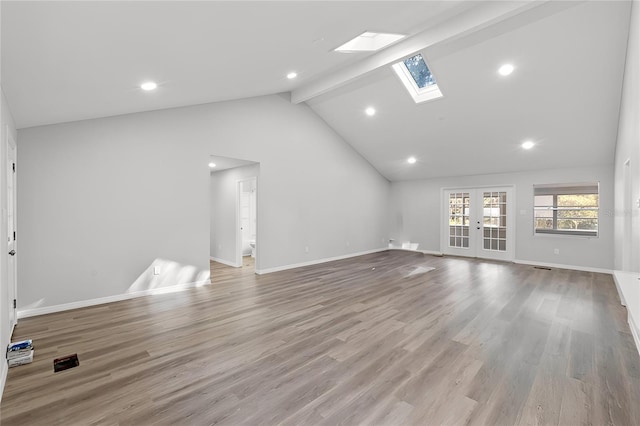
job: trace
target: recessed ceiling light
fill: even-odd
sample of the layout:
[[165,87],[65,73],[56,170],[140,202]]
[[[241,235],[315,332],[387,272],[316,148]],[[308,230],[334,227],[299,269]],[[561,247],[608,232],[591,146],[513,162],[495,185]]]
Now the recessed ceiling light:
[[405,35],[399,34],[365,32],[335,49],[336,52],[349,53],[365,51],[375,51],[387,46],[405,37]]
[[365,109],[365,113],[369,116],[371,116],[375,115],[376,111],[373,107],[369,107]]
[[157,88],[157,84],[154,82],[153,82],[149,81],[151,82],[146,82],[140,85],[141,89],[146,90],[144,91],[149,91],[153,90]]
[[297,77],[297,73],[295,72],[291,72],[287,74],[287,78],[289,79],[293,79]]
[[514,70],[514,66],[511,64],[504,64],[499,68],[498,73],[503,76],[507,76],[511,74]]
[[522,148],[527,150],[532,148],[535,144],[533,141],[526,141],[521,144]]
[[211,162],[207,165],[211,168],[215,168],[216,166],[216,164],[212,162]]
[[410,164],[415,164],[417,160],[415,157],[412,156],[408,158],[407,161]]

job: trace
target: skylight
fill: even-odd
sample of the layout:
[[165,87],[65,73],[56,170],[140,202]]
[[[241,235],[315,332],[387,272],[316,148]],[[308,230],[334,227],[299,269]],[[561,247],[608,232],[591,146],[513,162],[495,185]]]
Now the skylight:
[[414,80],[417,86],[421,89],[427,86],[436,84],[435,80],[432,75],[423,58],[420,54],[419,54],[402,61]]
[[393,65],[394,70],[409,92],[416,103],[424,102],[442,97],[442,93],[436,83],[435,78],[430,70],[421,54],[417,54]]
[[405,37],[404,35],[400,34],[381,33],[369,32],[365,32],[351,40],[334,50],[338,52],[349,53],[365,51],[375,51],[387,46]]

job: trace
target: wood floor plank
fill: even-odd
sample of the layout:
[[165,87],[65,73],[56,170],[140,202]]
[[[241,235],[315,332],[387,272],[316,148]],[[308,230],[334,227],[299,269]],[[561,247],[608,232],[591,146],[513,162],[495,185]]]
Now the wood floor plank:
[[583,381],[588,381],[594,378],[594,358],[595,354],[594,347],[594,337],[590,334],[584,333],[573,329],[571,335],[569,367],[568,376]]
[[525,426],[538,425],[559,425],[561,407],[567,379],[565,375],[568,361],[566,357],[557,355],[545,354],[542,359],[527,400],[519,420],[519,425]]
[[[250,259],[246,268],[234,268],[211,262],[212,284],[171,294],[146,297],[20,320],[13,339],[33,338],[36,349],[34,363],[10,369],[0,409],[1,424],[34,425],[276,425],[355,425],[455,425],[476,424],[525,425],[640,424],[640,359],[611,275],[557,269],[543,270],[524,265],[451,257],[438,257],[402,251],[389,251],[258,276]],[[77,352],[81,366],[54,374],[52,359]]]
[[598,424],[593,421],[594,409],[592,403],[592,386],[576,379],[571,378],[567,378],[564,385],[563,392],[560,415],[558,425],[569,425],[582,426]]

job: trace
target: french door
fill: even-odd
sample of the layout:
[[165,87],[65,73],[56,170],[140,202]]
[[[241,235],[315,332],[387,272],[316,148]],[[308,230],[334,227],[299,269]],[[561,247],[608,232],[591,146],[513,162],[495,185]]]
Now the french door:
[[443,226],[442,245],[444,254],[502,260],[512,260],[514,256],[514,247],[513,192],[512,187],[492,187],[490,188],[471,188],[449,189],[443,190]]

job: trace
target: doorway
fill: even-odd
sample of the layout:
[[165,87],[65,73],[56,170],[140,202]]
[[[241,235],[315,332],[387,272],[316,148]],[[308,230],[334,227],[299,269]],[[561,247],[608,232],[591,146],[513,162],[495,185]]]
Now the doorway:
[[219,156],[210,156],[209,160],[210,174],[209,188],[210,204],[210,260],[232,267],[243,267],[246,263],[250,263],[246,269],[252,273],[259,268],[259,237],[257,217],[259,213],[257,192],[259,185],[260,167],[259,163],[251,161]]
[[450,255],[509,261],[514,259],[514,246],[513,187],[502,187],[443,189],[443,212],[442,253]]

